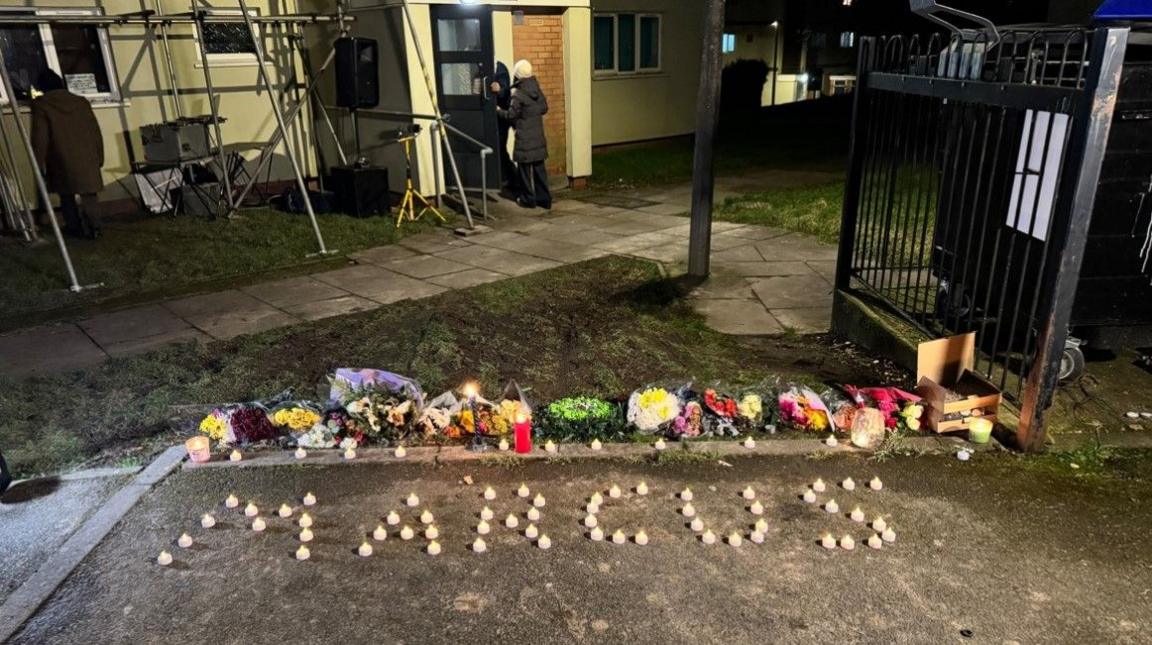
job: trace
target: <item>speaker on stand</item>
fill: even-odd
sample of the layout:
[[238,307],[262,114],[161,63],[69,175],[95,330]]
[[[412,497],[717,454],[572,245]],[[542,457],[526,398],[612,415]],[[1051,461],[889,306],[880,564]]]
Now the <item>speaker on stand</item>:
[[352,121],[356,147],[356,164],[361,162],[361,146],[357,110],[361,108],[372,108],[379,104],[378,44],[374,39],[355,37],[340,37],[335,42],[336,106],[349,109]]
[[356,217],[386,214],[390,211],[390,196],[387,169],[370,167],[361,150],[361,140],[357,111],[362,108],[371,108],[379,105],[378,43],[374,39],[344,36],[335,40],[336,105],[349,110],[352,122],[356,153],[351,165],[332,167],[330,184],[340,210]]

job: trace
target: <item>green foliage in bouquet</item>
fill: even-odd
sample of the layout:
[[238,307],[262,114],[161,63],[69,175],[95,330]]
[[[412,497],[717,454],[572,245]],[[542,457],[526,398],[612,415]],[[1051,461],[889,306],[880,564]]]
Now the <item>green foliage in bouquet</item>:
[[535,412],[534,421],[537,436],[543,439],[549,439],[560,442],[587,442],[594,438],[604,441],[618,441],[625,440],[632,434],[619,405],[600,399],[582,396],[559,399]]

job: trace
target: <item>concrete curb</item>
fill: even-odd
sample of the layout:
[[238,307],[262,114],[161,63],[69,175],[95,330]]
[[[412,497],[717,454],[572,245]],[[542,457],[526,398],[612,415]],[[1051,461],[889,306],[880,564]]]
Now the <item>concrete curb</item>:
[[[316,465],[321,466],[392,463],[429,463],[455,461],[479,461],[490,459],[531,460],[568,459],[605,459],[655,456],[657,452],[650,443],[605,443],[600,451],[595,451],[583,444],[560,444],[558,453],[548,453],[538,446],[531,453],[523,454],[493,449],[477,453],[464,446],[407,447],[407,457],[395,458],[392,448],[360,448],[354,460],[345,460],[339,450],[313,450],[302,460],[295,459],[292,451],[272,449],[247,453],[241,461],[233,462],[224,457],[200,464],[188,461],[183,464],[184,470],[227,467],[236,468],[302,466]],[[791,456],[817,454],[870,454],[870,451],[861,450],[841,442],[840,446],[833,448],[816,439],[762,439],[752,448],[745,448],[740,441],[710,441],[683,443],[669,442],[664,452],[710,453],[720,457],[769,456]],[[911,450],[929,452],[950,452],[964,446],[977,451],[994,449],[994,444],[979,446],[954,437],[923,436],[905,438],[905,445]]]
[[14,635],[27,620],[33,616],[50,596],[75,568],[103,539],[151,487],[174,471],[187,454],[183,446],[173,446],[165,451],[131,481],[118,491],[99,509],[64,543],[53,557],[47,561],[0,605],[0,642],[5,642]]

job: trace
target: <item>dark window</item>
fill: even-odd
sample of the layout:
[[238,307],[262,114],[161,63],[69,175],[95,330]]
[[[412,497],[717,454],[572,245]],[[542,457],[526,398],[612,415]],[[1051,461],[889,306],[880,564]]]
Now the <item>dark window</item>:
[[0,26],[0,47],[2,47],[4,59],[8,68],[17,100],[26,101],[30,98],[29,89],[41,72],[49,68],[39,27],[35,25],[20,25],[9,24]]
[[111,88],[107,68],[96,27],[79,25],[53,25],[51,29],[53,42],[60,65],[60,72],[69,90],[78,94],[99,94],[109,92]]
[[656,69],[660,67],[660,18],[656,16],[642,16],[640,20],[640,69]]
[[202,37],[204,41],[205,51],[209,54],[256,54],[255,42],[245,22],[206,22],[203,26]]
[[618,14],[617,18],[618,26],[618,37],[619,49],[617,70],[623,72],[636,71],[636,14]]
[[615,28],[613,16],[595,16],[594,21],[594,69],[598,71],[606,70],[610,71],[615,69]]

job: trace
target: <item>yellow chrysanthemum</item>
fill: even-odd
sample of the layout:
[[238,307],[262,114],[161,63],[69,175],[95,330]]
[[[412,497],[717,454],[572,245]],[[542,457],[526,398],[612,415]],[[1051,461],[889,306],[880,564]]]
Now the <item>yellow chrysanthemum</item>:
[[216,415],[209,415],[202,420],[199,426],[200,432],[206,435],[213,440],[218,441],[224,438],[226,431],[226,423]]

